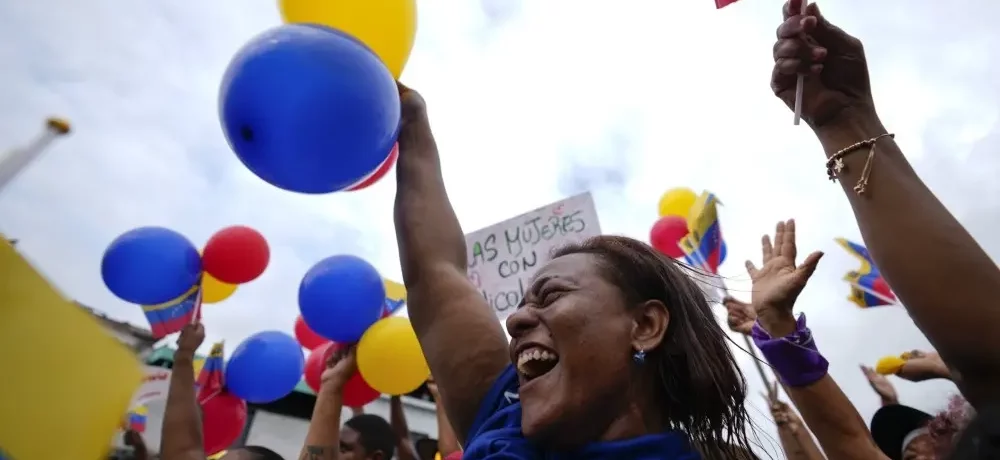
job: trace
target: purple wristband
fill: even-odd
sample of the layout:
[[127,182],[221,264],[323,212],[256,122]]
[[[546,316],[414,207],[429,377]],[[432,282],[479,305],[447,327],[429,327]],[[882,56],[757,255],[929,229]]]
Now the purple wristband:
[[765,358],[771,365],[775,373],[784,384],[791,387],[800,387],[810,385],[827,375],[829,363],[819,352],[810,330],[806,325],[806,317],[801,313],[796,323],[796,330],[784,338],[773,338],[756,323],[752,327],[751,335],[756,345],[761,351]]

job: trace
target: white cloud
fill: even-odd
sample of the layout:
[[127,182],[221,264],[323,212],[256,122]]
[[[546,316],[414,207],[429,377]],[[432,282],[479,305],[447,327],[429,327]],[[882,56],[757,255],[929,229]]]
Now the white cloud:
[[[836,235],[859,239],[853,216],[839,187],[826,182],[821,154],[807,127],[792,127],[790,113],[769,93],[770,51],[779,16],[778,3],[746,0],[718,12],[710,1],[658,2],[423,0],[418,41],[403,81],[424,93],[441,150],[449,192],[466,231],[474,230],[585,188],[593,188],[604,230],[644,239],[655,216],[655,201],[665,188],[681,185],[710,189],[722,197],[730,261],[722,268],[736,293],[749,289],[740,261],[758,256],[757,239],[780,218],[797,217],[802,248],[829,252],[801,300],[837,380],[868,419],[878,404],[855,365],[904,350],[929,346],[901,309],[857,310],[847,303],[840,276],[855,263],[831,241]],[[254,34],[279,23],[275,5],[268,1],[165,2],[37,0],[0,3],[0,60],[8,65],[0,76],[0,137],[12,147],[31,138],[49,113],[69,117],[75,134],[57,144],[0,199],[0,231],[21,239],[22,250],[66,292],[88,304],[138,324],[145,322],[138,308],[114,299],[101,284],[98,268],[102,250],[117,234],[139,225],[163,224],[187,234],[198,245],[223,225],[246,224],[260,229],[271,242],[273,258],[268,272],[225,303],[205,308],[211,339],[226,338],[234,345],[247,334],[266,328],[292,329],[298,281],[313,262],[346,251],[369,258],[390,278],[399,274],[391,217],[392,179],[359,193],[303,197],[273,188],[251,175],[227,148],[217,118],[217,91],[222,72],[234,52]],[[996,2],[969,0],[955,4],[846,1],[823,4],[826,16],[866,41],[880,113],[924,178],[991,252],[1000,251],[996,228],[997,123],[999,39],[987,19],[1000,12]],[[926,410],[943,407],[950,384],[898,384],[904,401]],[[753,391],[761,388],[746,357],[743,361]]]

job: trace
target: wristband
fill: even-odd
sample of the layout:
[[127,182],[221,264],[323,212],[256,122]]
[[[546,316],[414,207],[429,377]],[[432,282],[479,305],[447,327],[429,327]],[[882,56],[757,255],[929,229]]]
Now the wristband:
[[806,319],[804,313],[800,315],[796,322],[796,330],[787,336],[780,338],[772,338],[756,321],[752,328],[751,335],[755,344],[761,351],[764,357],[772,367],[775,373],[782,383],[791,387],[798,387],[807,386],[819,380],[828,373],[829,362],[819,353],[810,329],[806,325]]

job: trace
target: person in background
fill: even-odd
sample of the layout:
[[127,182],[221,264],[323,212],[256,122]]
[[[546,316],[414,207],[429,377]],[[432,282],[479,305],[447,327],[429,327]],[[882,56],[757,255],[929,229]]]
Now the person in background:
[[[196,397],[194,368],[193,364],[196,351],[204,341],[205,335],[203,326],[199,323],[186,325],[180,333],[174,358],[162,428],[160,454],[161,460],[205,460],[200,410]],[[221,460],[284,460],[281,456],[269,449],[261,446],[245,446],[228,450]]]
[[390,396],[390,425],[396,438],[396,449],[398,460],[418,460],[419,458],[415,445],[411,439],[405,415],[405,412],[399,395]]
[[123,434],[123,443],[124,445],[132,448],[132,454],[131,458],[135,460],[149,460],[149,455],[147,446],[141,434],[134,430],[128,429]]
[[815,442],[807,428],[791,406],[785,402],[780,400],[778,395],[778,381],[774,383],[769,393],[763,395],[767,403],[777,428],[782,448],[788,460],[825,460],[825,457]]
[[343,389],[349,378],[357,372],[355,349],[351,347],[333,355],[327,363],[327,367],[321,376],[321,382],[305,441],[299,460],[387,460],[392,459],[396,449],[397,437],[389,423],[379,416],[372,414],[359,414],[346,421],[342,428],[340,421],[343,408]]
[[625,237],[601,236],[557,250],[528,283],[522,302],[506,321],[510,344],[494,312],[468,278],[465,236],[446,193],[439,156],[422,96],[400,84],[402,111],[394,220],[410,318],[442,396],[448,420],[465,447],[464,460],[511,458],[666,459],[731,459],[733,451],[752,452],[747,435],[746,382],[702,292],[679,264],[642,242]]

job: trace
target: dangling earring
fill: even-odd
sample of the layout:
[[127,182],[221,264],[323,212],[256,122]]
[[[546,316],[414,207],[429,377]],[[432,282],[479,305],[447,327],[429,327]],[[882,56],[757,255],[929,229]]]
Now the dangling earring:
[[646,352],[644,350],[640,349],[633,353],[633,360],[638,364],[643,364],[645,360],[646,356]]

